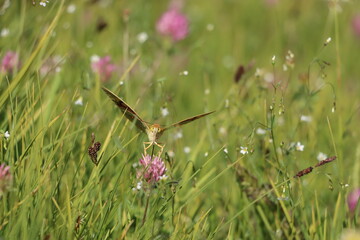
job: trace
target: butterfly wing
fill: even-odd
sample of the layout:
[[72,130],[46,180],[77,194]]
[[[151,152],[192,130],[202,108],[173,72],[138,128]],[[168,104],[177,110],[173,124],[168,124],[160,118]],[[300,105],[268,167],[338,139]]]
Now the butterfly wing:
[[178,127],[186,124],[198,119],[206,116],[215,112],[216,111],[212,111],[210,112],[194,116],[183,120],[173,124],[169,126],[164,128],[164,129],[161,130],[164,131],[171,128],[176,127]]
[[110,98],[120,109],[124,114],[127,119],[133,122],[134,121],[137,128],[138,128],[145,133],[146,133],[147,126],[146,124],[132,108],[124,101],[108,89],[104,87],[102,87],[103,90]]

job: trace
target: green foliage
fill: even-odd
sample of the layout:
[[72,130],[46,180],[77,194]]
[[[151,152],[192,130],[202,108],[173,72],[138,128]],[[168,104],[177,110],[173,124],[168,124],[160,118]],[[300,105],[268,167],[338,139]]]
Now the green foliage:
[[[10,50],[19,53],[21,66],[10,73],[0,72],[0,164],[8,165],[13,176],[11,188],[0,193],[0,238],[9,239],[338,239],[345,230],[359,228],[359,214],[350,213],[346,201],[349,191],[359,186],[360,162],[359,128],[359,85],[357,81],[360,71],[356,64],[360,48],[359,41],[351,31],[351,17],[360,6],[358,2],[318,1],[281,1],[271,6],[264,1],[186,1],[182,10],[190,21],[189,35],[182,41],[174,42],[156,33],[156,21],[168,6],[168,1],[73,1],[74,12],[70,11],[68,2],[50,0],[44,7],[30,1],[3,1],[0,29],[9,29],[9,35],[0,37],[0,57]],[[160,141],[166,147],[162,156],[166,160],[167,178],[154,185],[143,183],[143,189],[135,190],[139,181],[136,165],[141,157],[146,136],[128,121],[101,90],[104,85],[120,96],[147,121],[165,126],[190,116],[214,110],[213,114],[182,127],[166,131]],[[101,57],[109,55],[118,68],[107,82],[91,70],[90,57],[95,54]],[[335,161],[313,169],[311,173],[298,178],[293,177],[300,171],[318,163],[317,156],[321,152],[338,157]],[[101,146],[95,166],[88,154],[92,132]],[[234,76],[240,64],[244,69],[244,73],[236,83]],[[146,32],[149,38],[143,43],[137,40],[140,32]],[[60,56],[44,73],[42,67]],[[162,107],[169,110],[169,116],[162,115]],[[333,39],[325,45],[327,37]],[[7,130],[11,137],[4,137]]]

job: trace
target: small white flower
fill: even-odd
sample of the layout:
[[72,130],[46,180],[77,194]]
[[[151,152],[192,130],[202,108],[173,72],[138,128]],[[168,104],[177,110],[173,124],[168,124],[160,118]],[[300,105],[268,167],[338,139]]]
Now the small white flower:
[[289,199],[290,198],[284,195],[281,195],[281,197],[278,197],[277,200],[280,201],[288,201]]
[[304,145],[303,145],[299,142],[297,142],[295,146],[296,151],[304,151]]
[[175,140],[180,139],[183,137],[182,131],[180,130],[176,132],[174,136],[174,138]]
[[246,147],[242,147],[241,145],[240,149],[240,153],[243,155],[249,154],[248,153],[248,148]]
[[83,99],[84,98],[80,97],[75,101],[75,105],[82,106],[83,106]]
[[138,167],[138,163],[133,163],[132,166],[133,168],[137,168]]
[[183,75],[186,76],[190,73],[186,70],[185,69],[182,73],[181,71],[179,75]]
[[174,157],[175,155],[174,151],[171,150],[167,152],[169,157]]
[[263,76],[264,72],[261,68],[256,68],[255,74],[255,78],[256,76],[258,78]]
[[92,63],[97,62],[101,59],[100,58],[98,55],[92,55],[90,58],[90,60]]
[[165,174],[161,176],[158,178],[161,180],[165,180],[169,177]]
[[272,62],[272,64],[275,64],[276,58],[276,56],[274,54],[271,60]]
[[308,123],[312,121],[312,117],[310,116],[301,115],[300,120],[302,122],[308,122]]
[[146,32],[142,32],[138,34],[137,37],[138,42],[142,44],[143,43],[147,41],[148,39],[148,34]]
[[124,83],[125,82],[121,81],[119,83],[120,86],[124,85]]
[[142,182],[141,181],[137,183],[136,189],[139,190],[142,188]]
[[76,5],[74,4],[70,4],[67,8],[67,13],[71,14],[75,12],[76,10]]
[[285,64],[283,64],[283,70],[285,73],[288,69],[287,65]]
[[3,28],[1,31],[0,36],[3,37],[7,37],[8,36],[10,32],[8,28]]
[[7,140],[10,136],[10,134],[7,130],[4,134],[4,136]]
[[294,55],[291,50],[288,50],[287,54],[285,58],[287,59],[285,60],[292,60],[294,57]]
[[164,118],[165,117],[170,114],[169,113],[169,112],[167,108],[166,107],[162,107],[161,110],[161,114]]
[[214,25],[212,24],[207,24],[206,28],[208,32],[209,31],[213,31],[214,29]]
[[44,7],[46,7],[46,4],[50,2],[48,1],[42,1],[38,4]]
[[223,152],[224,150],[224,153],[228,154],[228,149],[226,148],[224,148]]
[[256,134],[261,135],[262,135],[266,134],[266,130],[259,127],[259,128],[256,129]]
[[328,37],[325,42],[324,45],[326,46],[331,42],[332,38],[330,37]]
[[208,89],[205,89],[204,93],[206,94],[204,95],[209,95],[210,93],[210,89],[206,88]]
[[336,112],[335,111],[335,107],[332,107],[332,113]]
[[219,134],[222,135],[226,135],[227,133],[227,129],[224,127],[220,127],[219,130]]
[[268,83],[273,83],[274,81],[274,74],[270,72],[266,72],[264,75],[264,81]]
[[191,148],[187,146],[185,147],[184,148],[184,152],[187,154],[189,154],[191,150]]
[[283,126],[285,121],[283,116],[279,116],[277,119],[277,123],[279,126]]
[[208,152],[205,152],[204,157],[207,157],[208,156]]
[[225,108],[228,108],[229,106],[229,99],[226,99],[225,102]]
[[324,160],[328,157],[325,153],[319,152],[319,153],[317,157],[318,162],[319,161],[323,161]]

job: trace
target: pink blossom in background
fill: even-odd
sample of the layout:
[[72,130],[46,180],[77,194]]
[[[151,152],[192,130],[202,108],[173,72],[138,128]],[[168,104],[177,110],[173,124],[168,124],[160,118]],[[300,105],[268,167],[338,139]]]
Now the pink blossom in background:
[[14,52],[10,51],[8,51],[3,58],[0,66],[1,72],[10,73],[12,73],[13,72],[15,68],[19,68],[20,67],[20,63],[18,54]]
[[357,15],[353,17],[352,22],[352,26],[354,34],[358,37],[360,37],[360,13],[358,14]]
[[157,23],[156,28],[159,33],[165,36],[170,36],[174,41],[178,41],[183,39],[187,36],[188,32],[188,21],[186,17],[175,8],[171,8],[173,9],[170,9],[161,16]]
[[5,165],[6,164],[1,164],[0,167],[0,195],[1,195],[7,191],[10,187],[12,183],[12,176],[10,172],[10,167]]
[[116,71],[117,67],[115,64],[111,63],[111,57],[109,56],[107,56],[100,58],[96,56],[94,57],[92,57],[92,63],[91,65],[93,72],[99,74],[101,81],[105,82],[109,80],[111,77],[114,71]]
[[360,199],[360,188],[356,188],[358,189],[355,189],[351,192],[349,194],[347,200],[348,205],[350,212],[354,212],[356,208],[357,204]]
[[156,182],[160,180],[165,174],[166,170],[165,164],[161,158],[157,156],[153,156],[152,159],[150,155],[146,155],[146,156],[143,155],[139,162],[143,167],[143,169],[139,171],[138,172],[138,177],[142,177],[148,182]]

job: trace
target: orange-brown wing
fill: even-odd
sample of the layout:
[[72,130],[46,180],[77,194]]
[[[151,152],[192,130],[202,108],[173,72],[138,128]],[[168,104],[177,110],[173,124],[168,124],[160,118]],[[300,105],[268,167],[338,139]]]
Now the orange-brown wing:
[[183,120],[173,124],[169,126],[164,128],[162,131],[164,131],[171,128],[181,126],[191,122],[198,119],[206,116],[215,112],[216,111],[212,111],[210,112],[194,116]]
[[104,87],[102,87],[103,90],[111,99],[121,110],[124,114],[126,118],[133,122],[134,120],[136,126],[145,133],[146,133],[147,126],[146,124],[132,108],[125,102],[108,89]]

